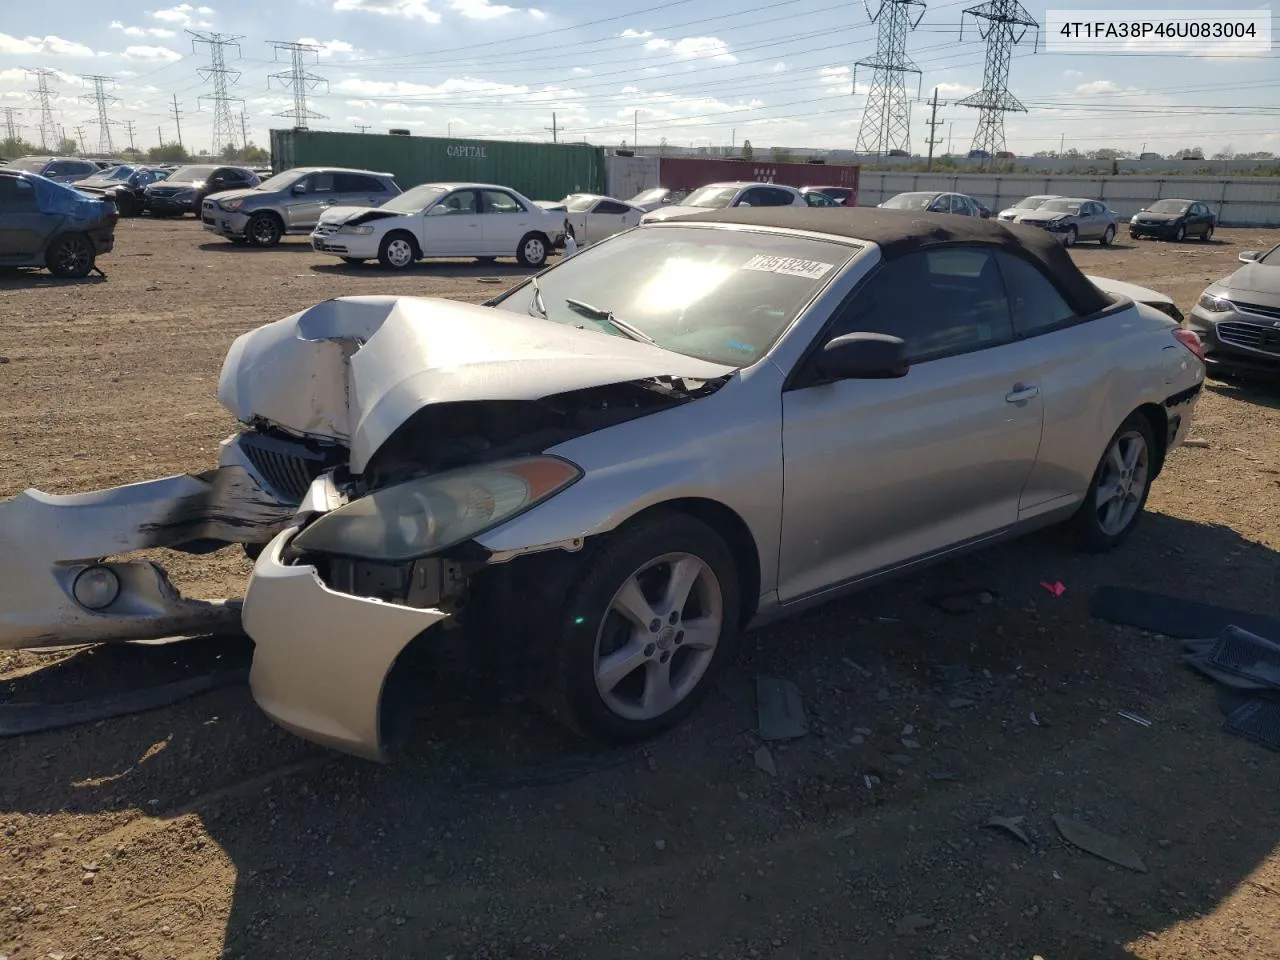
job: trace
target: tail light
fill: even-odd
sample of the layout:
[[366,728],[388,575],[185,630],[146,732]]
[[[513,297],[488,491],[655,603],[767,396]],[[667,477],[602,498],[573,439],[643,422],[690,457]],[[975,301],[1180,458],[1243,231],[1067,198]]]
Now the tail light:
[[1199,360],[1204,361],[1205,357],[1205,353],[1202,342],[1199,337],[1194,331],[1184,328],[1180,328],[1173,332],[1174,338],[1196,356]]

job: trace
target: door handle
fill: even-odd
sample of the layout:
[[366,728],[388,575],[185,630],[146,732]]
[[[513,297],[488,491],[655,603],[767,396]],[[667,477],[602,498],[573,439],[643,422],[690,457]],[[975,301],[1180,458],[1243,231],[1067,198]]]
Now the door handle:
[[1015,384],[1013,390],[1005,396],[1006,402],[1013,403],[1023,402],[1034,398],[1039,395],[1039,391],[1038,387],[1033,385]]

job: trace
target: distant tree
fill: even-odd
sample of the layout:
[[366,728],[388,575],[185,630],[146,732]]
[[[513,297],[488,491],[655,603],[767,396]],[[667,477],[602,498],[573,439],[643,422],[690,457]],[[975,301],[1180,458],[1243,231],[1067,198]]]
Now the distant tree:
[[787,163],[794,162],[794,157],[791,151],[784,147],[775,147],[770,148],[771,160],[776,163]]
[[181,144],[174,142],[151,148],[147,151],[147,159],[154,162],[183,163],[190,160],[190,156]]
[[754,152],[751,143],[749,139],[744,139],[741,151],[741,156],[743,160],[752,160],[754,156]]
[[1056,156],[1056,152],[1048,150],[1041,150],[1036,152],[1032,155],[1037,158],[1048,158]]
[[1174,155],[1175,159],[1188,160],[1186,159],[1203,160],[1204,156],[1203,148],[1199,147],[1188,147],[1177,151]]
[[9,159],[36,154],[40,151],[37,146],[19,137],[7,138],[0,142],[0,156]]
[[53,152],[59,155],[74,155],[80,153],[80,143],[71,137],[64,137],[56,146]]
[[1234,155],[1234,149],[1231,144],[1227,144],[1219,151],[1213,155],[1212,159],[1217,160],[1230,160]]
[[1253,152],[1236,154],[1235,159],[1246,160],[1270,160],[1275,159],[1275,155],[1267,151],[1255,151]]
[[1089,156],[1094,159],[1109,160],[1117,159],[1120,155],[1120,151],[1113,148],[1103,148],[1093,151]]
[[237,148],[234,144],[229,144],[222,150],[221,159],[228,162],[253,163],[264,163],[269,161],[270,155],[268,151],[255,145],[250,141],[242,147]]

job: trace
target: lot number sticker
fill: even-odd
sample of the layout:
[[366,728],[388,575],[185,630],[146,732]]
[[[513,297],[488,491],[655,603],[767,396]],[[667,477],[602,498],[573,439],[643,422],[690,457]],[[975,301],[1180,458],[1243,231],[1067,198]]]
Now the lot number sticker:
[[774,273],[816,280],[821,278],[832,268],[833,264],[819,261],[764,255],[756,255],[746,262],[742,269],[747,270]]

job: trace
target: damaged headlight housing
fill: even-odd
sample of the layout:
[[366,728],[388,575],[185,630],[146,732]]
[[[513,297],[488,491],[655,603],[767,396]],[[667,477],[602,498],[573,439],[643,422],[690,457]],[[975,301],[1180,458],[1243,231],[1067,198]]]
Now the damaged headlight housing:
[[337,233],[361,235],[369,235],[374,232],[374,228],[370,225],[344,225],[338,228]]
[[1233,311],[1234,307],[1230,301],[1206,292],[1200,298],[1198,302],[1199,307],[1209,313],[1224,313]]
[[291,544],[299,550],[386,562],[406,561],[426,556],[470,539],[514,517],[568,487],[582,476],[581,468],[563,459],[543,456],[518,459],[469,467],[417,479],[381,489],[323,516],[302,531]]

